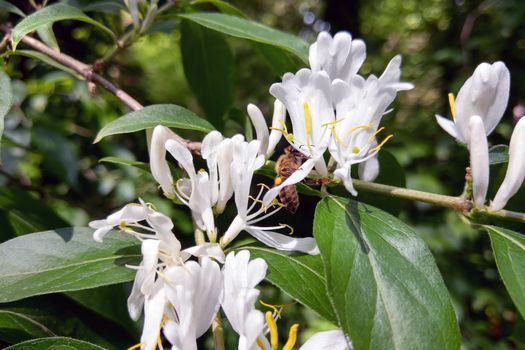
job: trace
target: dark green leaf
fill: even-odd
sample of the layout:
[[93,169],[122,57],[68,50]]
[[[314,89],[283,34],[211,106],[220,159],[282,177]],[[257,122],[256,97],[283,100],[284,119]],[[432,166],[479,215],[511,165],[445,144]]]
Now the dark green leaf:
[[115,35],[107,27],[85,15],[82,11],[75,7],[73,7],[64,3],[58,3],[43,8],[26,17],[16,25],[12,32],[11,37],[13,51],[24,36],[42,26],[59,21],[68,20],[76,20],[85,22],[93,25],[101,29],[110,35],[115,40]]
[[37,338],[55,336],[56,334],[54,333],[44,325],[30,316],[20,312],[5,310],[0,310],[0,339],[10,343],[16,343],[30,339]]
[[12,92],[10,79],[8,75],[0,68],[0,142],[4,129],[4,118],[11,108],[13,101],[13,96]]
[[496,146],[492,146],[489,150],[489,161],[490,165],[506,163],[508,163],[508,151],[509,147],[506,145],[494,145]]
[[56,51],[60,51],[60,49],[52,27],[52,23],[48,23],[48,24],[43,25],[36,29],[38,35],[43,42],[54,50]]
[[294,72],[298,70],[301,66],[300,61],[293,55],[288,52],[283,51],[281,48],[270,45],[253,42],[252,44],[257,51],[261,54],[265,61],[272,69],[276,75],[281,76],[288,72]]
[[23,235],[28,233],[46,230],[71,225],[61,218],[41,200],[32,195],[24,189],[13,186],[8,187],[0,187],[0,207],[1,211],[5,212],[15,235]]
[[433,258],[425,244],[410,227],[389,214],[371,206],[337,197],[327,197],[317,205],[314,222],[314,235],[319,246],[325,267],[328,291],[341,328],[349,335],[356,349],[460,349],[459,331],[453,307],[441,276]]
[[218,13],[208,13],[202,12],[200,13],[184,14],[180,16],[222,33],[256,42],[270,45],[281,48],[283,50],[294,54],[305,63],[308,63],[308,44],[303,40],[293,35],[279,31],[256,22],[235,16]]
[[523,317],[525,318],[525,237],[521,234],[504,228],[492,226],[485,226],[488,232],[492,243],[492,246],[498,269],[508,292]]
[[129,113],[111,122],[101,129],[97,135],[94,143],[98,142],[106,136],[133,132],[146,129],[152,128],[158,125],[162,125],[169,127],[206,132],[214,130],[213,126],[207,121],[199,117],[192,112],[180,106],[167,104],[159,104],[145,107],[143,109]]
[[133,279],[135,272],[125,267],[125,264],[137,264],[140,257],[139,246],[137,240],[130,236],[117,232],[110,232],[105,238],[103,243],[97,243],[92,238],[93,229],[76,227],[35,233],[15,238],[0,245],[0,302],[6,302],[21,299],[26,297],[63,291],[68,291],[86,289],[128,281]]
[[245,18],[246,16],[243,12],[231,4],[224,1],[218,0],[196,0],[191,2],[191,6],[196,6],[204,4],[211,4],[213,5],[223,13],[240,17],[244,17]]
[[269,270],[266,279],[306,306],[310,308],[329,321],[337,325],[337,320],[333,309],[327,295],[326,284],[324,276],[324,268],[320,256],[302,255],[296,254],[292,255],[281,251],[258,247],[242,247],[250,251],[253,258],[259,257],[264,259],[268,265]]
[[6,350],[41,350],[43,349],[56,350],[106,350],[99,346],[83,341],[70,338],[62,337],[51,337],[49,338],[44,338],[31,340],[21,343],[7,347]]
[[18,50],[12,53],[15,55],[19,55],[36,59],[41,61],[51,66],[59,69],[72,75],[78,79],[84,80],[84,78],[72,69],[61,64],[52,59],[48,56],[37,51],[31,50]]
[[2,9],[8,12],[10,12],[18,15],[22,17],[25,17],[25,14],[17,7],[7,1],[3,0],[0,0],[0,9]]
[[185,75],[200,104],[203,108],[209,120],[220,129],[223,124],[223,116],[233,103],[234,93],[234,60],[233,55],[228,44],[222,35],[216,32],[189,21],[181,21],[181,49]]

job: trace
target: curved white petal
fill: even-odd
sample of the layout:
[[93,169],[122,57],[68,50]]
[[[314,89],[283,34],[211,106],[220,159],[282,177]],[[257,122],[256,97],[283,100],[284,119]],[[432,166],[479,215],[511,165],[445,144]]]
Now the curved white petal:
[[190,151],[184,145],[177,141],[169,139],[171,140],[166,141],[165,146],[166,150],[177,160],[189,176],[191,178],[195,177],[196,172],[193,163],[193,158]]
[[460,132],[453,120],[448,119],[436,114],[436,116],[435,114],[436,120],[439,125],[444,130],[450,135],[460,142],[466,144],[466,139]]
[[280,233],[264,230],[259,230],[248,228],[245,230],[252,236],[266,245],[280,250],[289,251],[298,251],[313,255],[319,254],[319,250],[314,238],[309,237],[303,238],[294,238]]
[[218,244],[210,243],[205,243],[203,244],[184,249],[182,252],[189,255],[182,258],[186,261],[188,256],[191,255],[199,258],[204,256],[215,259],[221,263],[224,263],[225,259],[224,253]]
[[209,174],[210,182],[210,188],[211,192],[210,195],[212,206],[217,202],[219,193],[219,185],[218,162],[218,147],[222,141],[223,137],[221,133],[217,131],[210,131],[204,138],[202,142],[201,149],[201,154],[202,158],[206,160]]
[[342,180],[345,187],[348,192],[354,196],[357,196],[357,192],[354,187],[353,184],[351,176],[351,166],[347,164],[344,164],[343,166],[339,168],[334,171],[334,177],[339,179]]
[[480,116],[472,116],[469,121],[470,129],[469,152],[470,150],[470,163],[472,175],[474,206],[479,207],[484,205],[489,182],[489,157],[487,140],[483,122]]
[[332,330],[328,331],[319,332],[310,337],[307,342],[302,345],[299,350],[342,350],[353,349],[351,342],[347,342],[343,332],[340,330]]
[[498,210],[503,209],[508,201],[520,188],[525,178],[525,118],[522,117],[516,125],[511,138],[509,150],[509,159],[507,171],[504,179],[491,205],[492,210]]
[[147,239],[143,241],[141,247],[141,252],[143,257],[142,266],[144,273],[144,279],[140,288],[141,293],[145,295],[151,294],[153,290],[156,277],[156,270],[158,263],[158,258],[160,241],[155,239]]
[[257,138],[260,142],[259,154],[266,155],[267,153],[269,142],[269,131],[264,117],[261,111],[256,105],[252,104],[248,104],[247,109],[248,114],[254,127],[256,132]]
[[169,128],[159,125],[154,128],[152,135],[150,149],[150,164],[151,174],[160,185],[164,193],[168,197],[172,197],[174,194],[173,182],[171,173],[169,167],[165,158],[166,152],[165,144],[168,139],[173,139],[173,133]]
[[232,197],[233,193],[233,188],[231,176],[232,150],[232,139],[224,139],[220,144],[218,148],[218,153],[217,160],[218,164],[219,180],[219,189],[218,198],[216,206],[217,213],[222,213],[225,207],[228,200]]
[[276,146],[279,142],[282,136],[282,132],[278,130],[282,129],[282,125],[286,123],[286,108],[284,104],[280,101],[277,98],[274,103],[274,107],[272,119],[272,128],[269,135],[269,140],[268,147],[266,151],[266,156],[269,157],[274,151]]
[[359,163],[358,173],[361,180],[368,181],[374,181],[377,177],[379,174],[380,166],[378,158],[377,153],[372,157],[368,159],[368,160],[361,163]]
[[138,321],[142,312],[143,307],[144,303],[144,296],[140,290],[146,275],[143,269],[142,263],[136,273],[133,285],[132,290],[127,300],[127,305],[131,320]]
[[156,349],[160,333],[162,321],[166,306],[165,288],[159,288],[155,293],[147,297],[146,296],[144,307],[144,325],[141,340],[141,349]]

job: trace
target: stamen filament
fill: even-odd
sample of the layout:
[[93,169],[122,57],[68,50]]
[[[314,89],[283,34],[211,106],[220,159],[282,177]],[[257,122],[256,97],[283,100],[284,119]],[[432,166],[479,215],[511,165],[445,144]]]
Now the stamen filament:
[[385,127],[382,127],[375,131],[374,134],[370,136],[367,142],[368,143],[370,144],[373,140],[375,136],[381,132],[381,131],[385,129]]
[[297,340],[297,333],[299,325],[299,324],[296,323],[291,326],[289,332],[289,336],[287,341],[283,347],[282,350],[292,350]]
[[312,125],[311,114],[309,106],[307,102],[304,102],[303,104],[305,123],[307,141],[307,145],[310,149],[311,145],[311,133]]
[[272,347],[272,349],[277,349],[278,347],[278,329],[276,323],[274,319],[271,311],[267,311],[265,314],[265,319],[267,324],[269,328],[270,338],[270,343]]
[[142,342],[139,343],[134,345],[126,349],[129,350],[134,350],[140,348],[142,346]]
[[253,218],[257,216],[260,212],[258,212],[253,215],[251,215],[247,217],[247,222],[248,220],[249,224],[254,224],[260,221],[265,219],[270,216],[274,214],[283,208],[285,206],[279,206],[279,207],[268,213],[260,217],[253,220],[250,219]]
[[256,341],[256,343],[261,350],[266,350],[264,344],[260,338],[257,338]]
[[364,124],[353,127],[347,132],[347,136],[354,132],[355,131],[359,129],[367,129],[373,126],[371,125],[373,124],[368,123],[370,124]]
[[389,135],[377,146],[371,149],[368,153],[370,154],[380,150],[383,145],[395,135]]

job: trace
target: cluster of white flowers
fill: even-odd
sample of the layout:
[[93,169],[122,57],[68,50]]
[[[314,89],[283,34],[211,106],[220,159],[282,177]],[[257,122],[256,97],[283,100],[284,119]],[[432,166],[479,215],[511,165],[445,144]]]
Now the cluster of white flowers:
[[[470,165],[472,177],[472,187],[474,207],[479,208],[484,207],[489,183],[489,153],[487,137],[496,127],[501,119],[508,103],[510,84],[510,73],[503,62],[496,62],[492,64],[482,62],[461,88],[455,100],[452,93],[449,97],[453,121],[436,114],[437,121],[441,127],[459,142],[467,145],[470,153]],[[525,159],[523,151],[525,147],[525,118],[520,118],[513,132],[510,143],[508,168],[504,179],[494,199],[488,209],[496,211],[502,209],[508,201],[520,188],[525,178]]]

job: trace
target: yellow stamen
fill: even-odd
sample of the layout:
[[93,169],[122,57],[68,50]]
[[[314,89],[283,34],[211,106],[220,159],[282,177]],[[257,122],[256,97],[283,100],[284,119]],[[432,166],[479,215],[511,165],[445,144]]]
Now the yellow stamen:
[[274,315],[280,313],[280,307],[281,309],[282,305],[276,305],[265,303],[264,301],[260,300],[259,299],[259,303],[264,306],[272,309],[273,311],[274,309]]
[[254,197],[250,195],[249,198],[255,202],[261,204],[263,204],[263,201]]
[[272,206],[284,207],[286,206],[277,200],[279,199],[273,199],[271,203]]
[[377,146],[371,149],[368,153],[370,154],[380,150],[383,145],[395,135],[389,135]]
[[338,137],[336,132],[335,127],[331,127],[330,131],[337,143],[341,144],[341,145],[345,146],[344,142]]
[[261,350],[266,350],[263,342],[260,338],[257,338],[256,341],[256,343]]
[[299,325],[300,324],[293,324],[290,328],[289,332],[289,336],[287,341],[283,347],[282,350],[292,350],[297,340],[297,332]]
[[322,127],[326,127],[332,125],[332,126],[337,124],[337,123],[341,122],[347,118],[342,118],[329,122],[326,123],[321,125]]
[[385,127],[382,127],[375,131],[374,134],[370,136],[367,142],[370,144],[373,140],[375,136],[381,132],[381,131],[385,129]]
[[355,146],[353,147],[352,148],[352,153],[357,154],[360,152],[360,148],[356,146]]
[[142,342],[137,344],[136,344],[126,349],[129,350],[134,350],[140,348],[142,346]]
[[360,125],[353,127],[348,131],[347,135],[348,135],[359,129],[367,129],[373,126],[371,125],[373,124],[362,124],[364,125]]
[[455,102],[455,98],[453,93],[449,93],[448,96],[449,103],[451,111],[452,116],[455,121],[456,113]]
[[271,188],[267,185],[263,183],[258,183],[257,186],[260,186],[268,190]]
[[293,227],[291,227],[291,226],[287,224],[280,223],[278,224],[284,228],[285,227],[289,229],[290,229],[289,235],[293,235],[294,231]]
[[273,317],[272,312],[268,311],[265,314],[265,319],[269,329],[270,337],[270,343],[272,347],[272,349],[277,349],[278,347],[278,329],[275,321]]
[[310,147],[311,145],[311,131],[312,127],[311,114],[309,106],[307,102],[304,102],[303,104],[305,123],[307,142],[307,146]]
[[274,185],[276,186],[280,185],[283,181],[283,179],[282,178],[278,176],[279,177],[276,177],[274,181]]

